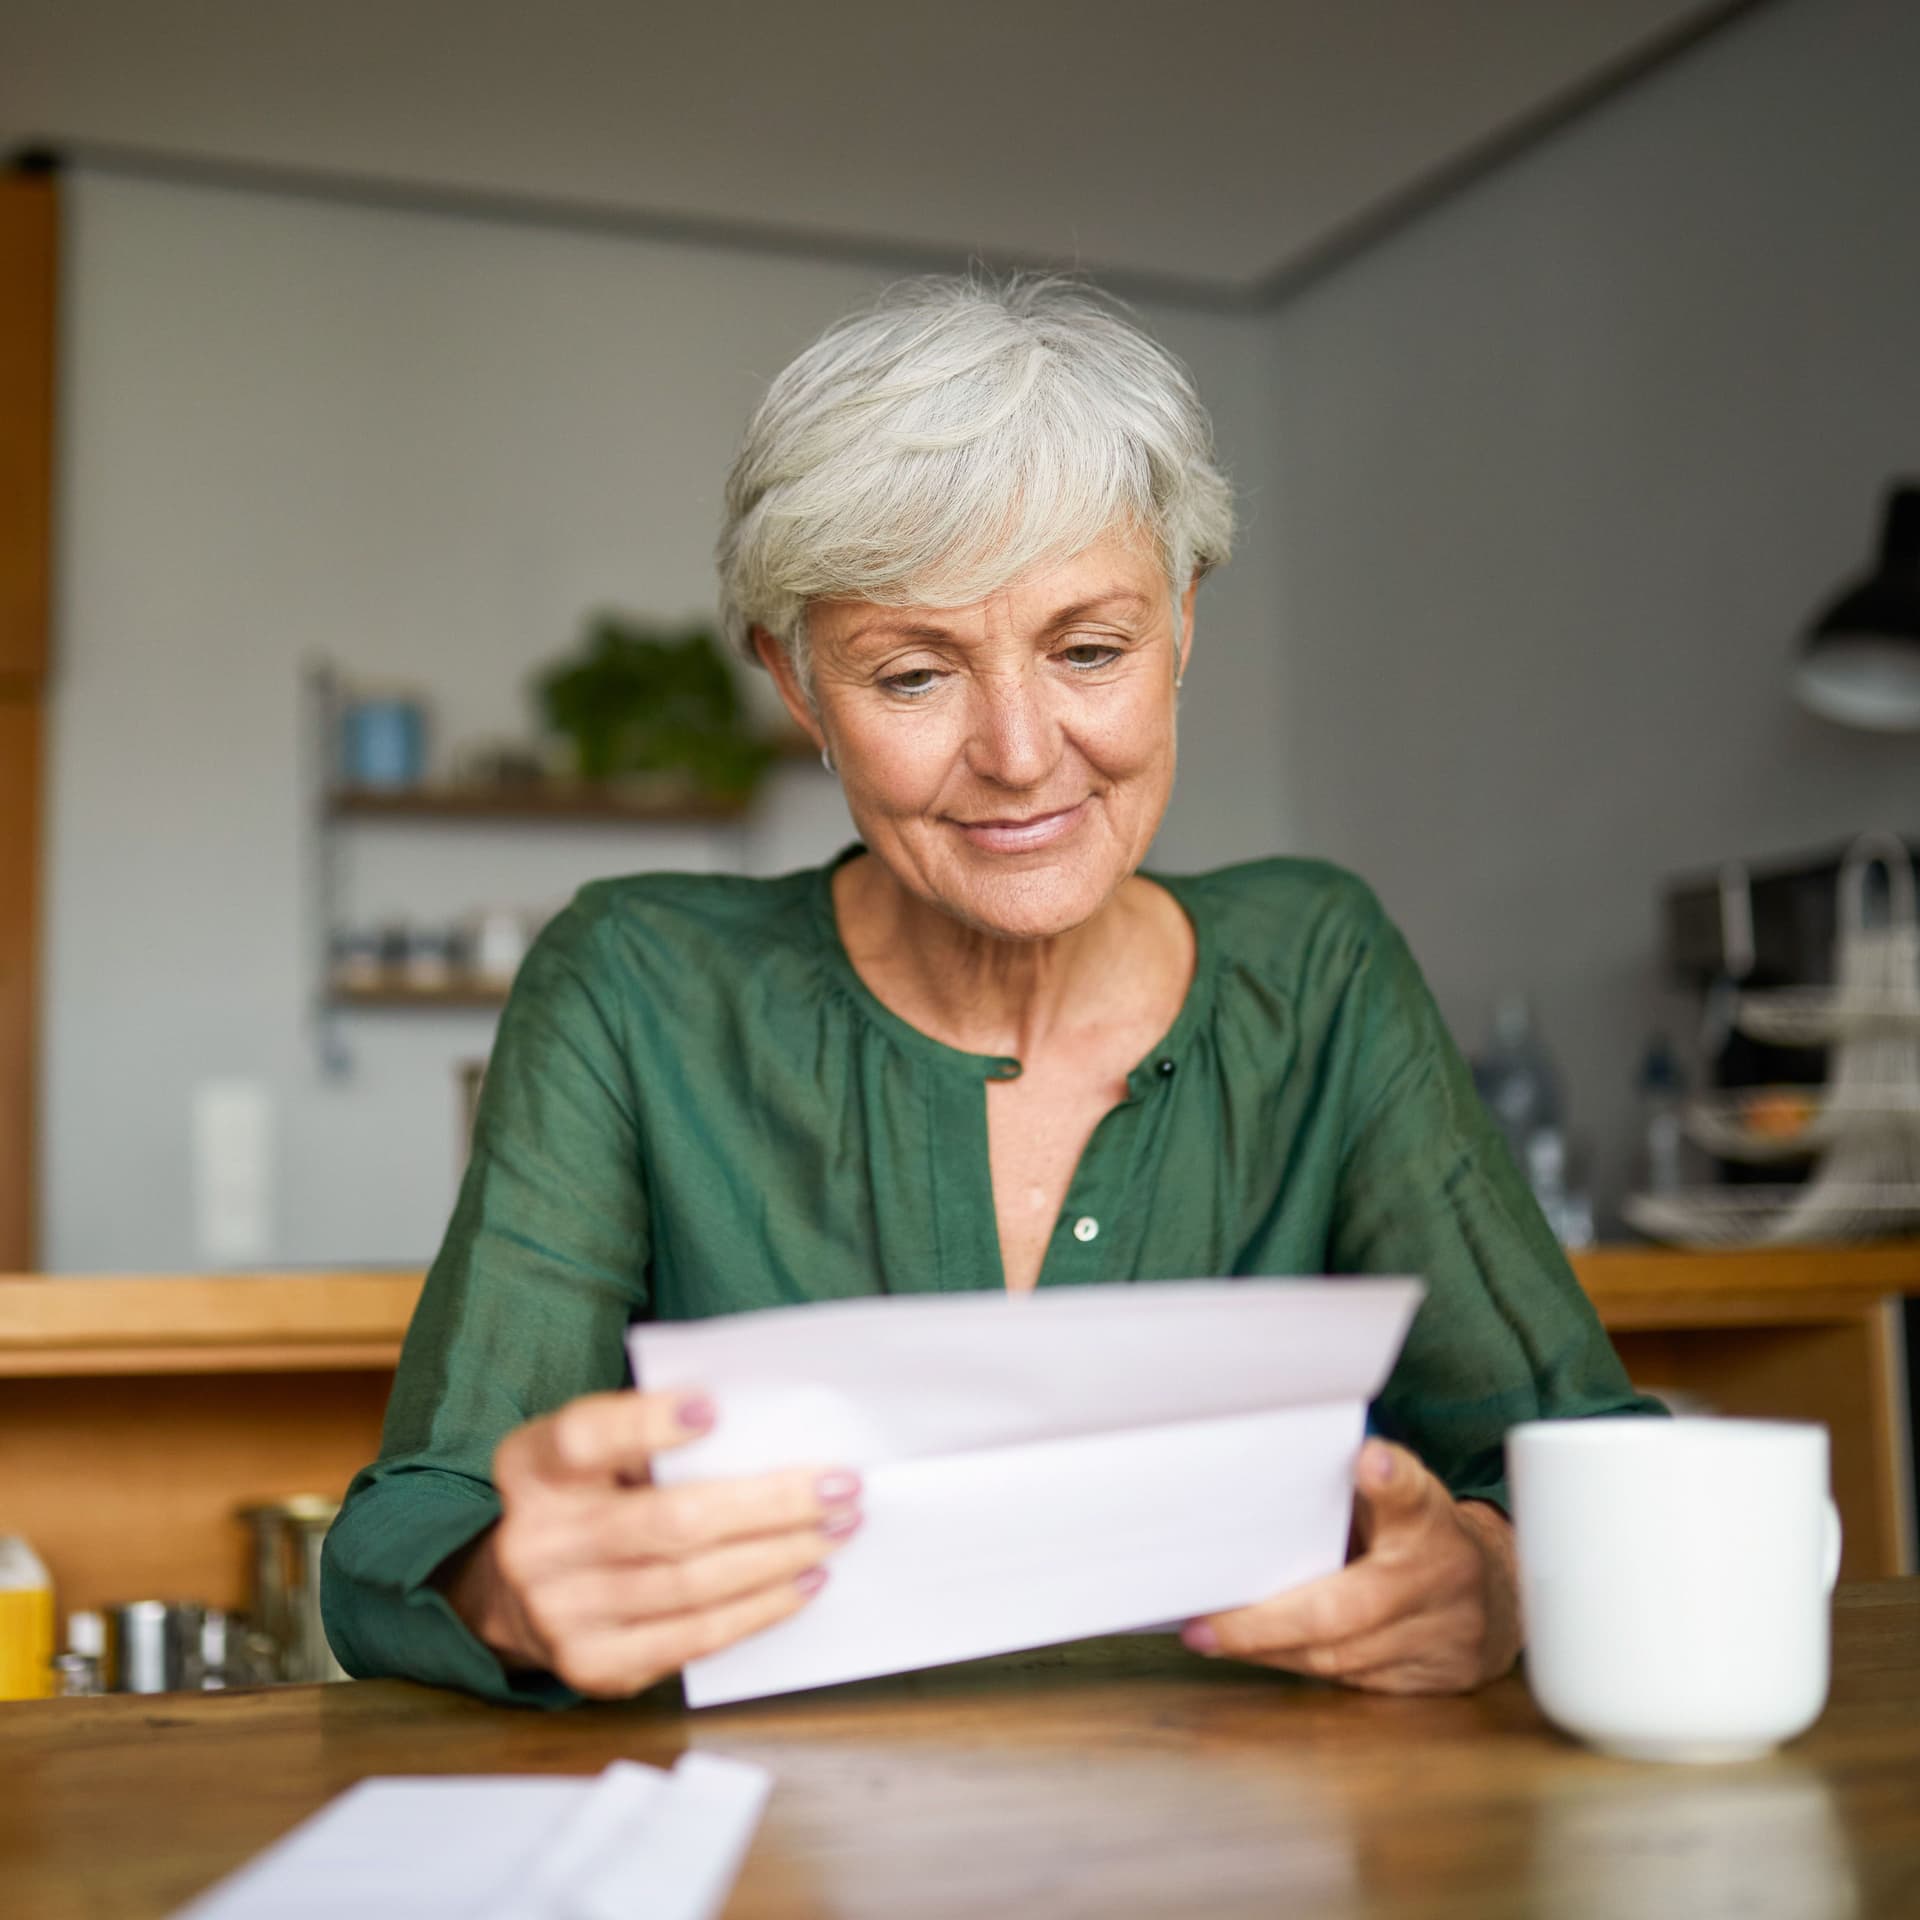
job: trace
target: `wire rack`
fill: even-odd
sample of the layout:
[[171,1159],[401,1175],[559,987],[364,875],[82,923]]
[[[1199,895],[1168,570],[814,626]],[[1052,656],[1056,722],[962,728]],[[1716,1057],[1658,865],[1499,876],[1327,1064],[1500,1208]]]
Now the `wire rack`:
[[[1749,1089],[1693,1102],[1686,1115],[1689,1134],[1722,1160],[1761,1165],[1819,1156],[1805,1185],[1712,1187],[1630,1196],[1622,1209],[1630,1224],[1653,1238],[1693,1246],[1774,1245],[1876,1237],[1920,1226],[1920,929],[1911,859],[1902,840],[1875,833],[1857,840],[1839,874],[1834,986],[1741,994],[1734,1012],[1735,1025],[1756,1039],[1779,1045],[1830,1047],[1831,1074],[1825,1087]],[[1874,872],[1884,873],[1885,919],[1876,921],[1868,897]]]
[[1837,1091],[1799,1086],[1763,1087],[1698,1099],[1688,1106],[1686,1122],[1689,1134],[1716,1158],[1758,1165],[1797,1160],[1834,1147],[1861,1130],[1920,1130],[1920,1088],[1895,1086]]
[[1701,1188],[1669,1195],[1633,1194],[1622,1209],[1630,1224],[1651,1238],[1676,1244],[1709,1247],[1807,1244],[1887,1236],[1920,1225],[1920,1183],[1848,1185],[1829,1180],[1816,1185]]

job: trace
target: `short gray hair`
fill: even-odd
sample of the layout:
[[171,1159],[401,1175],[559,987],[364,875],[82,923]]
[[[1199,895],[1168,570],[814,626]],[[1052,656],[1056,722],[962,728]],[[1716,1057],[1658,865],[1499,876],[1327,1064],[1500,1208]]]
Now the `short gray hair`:
[[891,288],[872,308],[836,323],[776,377],[753,417],[727,483],[725,520],[717,551],[724,634],[749,659],[753,627],[769,630],[807,678],[806,611],[815,598],[847,598],[889,604],[965,605],[1000,589],[1040,562],[1071,557],[1119,526],[1136,527],[1155,542],[1176,599],[1189,580],[1228,559],[1235,524],[1230,486],[1216,463],[1211,424],[1185,368],[1117,303],[1077,278],[1023,274],[999,283],[981,276],[924,278]]

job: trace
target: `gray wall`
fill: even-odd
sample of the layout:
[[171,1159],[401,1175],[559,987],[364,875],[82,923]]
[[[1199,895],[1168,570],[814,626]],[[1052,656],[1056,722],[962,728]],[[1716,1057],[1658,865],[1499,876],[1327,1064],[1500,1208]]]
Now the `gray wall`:
[[[1654,969],[1656,882],[1671,870],[1829,841],[1876,822],[1920,831],[1920,750],[1806,718],[1786,693],[1793,630],[1865,553],[1884,478],[1920,466],[1920,9],[1892,0],[1771,6],[1265,317],[1147,316],[1197,367],[1247,506],[1242,557],[1208,590],[1184,715],[1186,760],[1159,858],[1192,867],[1285,847],[1332,855],[1368,874],[1406,926],[1461,1037],[1472,1043],[1498,985],[1535,990],[1609,1191],[1625,1159],[1634,1060],[1651,1024],[1685,1014]],[[55,707],[45,1088],[47,1264],[65,1269],[199,1265],[189,1118],[198,1086],[234,1078],[265,1088],[273,1111],[269,1260],[420,1259],[438,1237],[458,1159],[452,1064],[485,1050],[486,1020],[357,1019],[353,1075],[324,1081],[307,1037],[296,667],[308,653],[433,688],[448,736],[516,727],[521,677],[602,600],[668,615],[705,606],[718,480],[757,383],[878,276],[846,267],[82,177],[70,230],[60,678]],[[559,898],[590,872],[663,863],[776,867],[819,856],[845,831],[830,785],[794,769],[755,839],[361,835],[348,878],[358,911]]]
[[[711,606],[711,543],[724,467],[759,387],[808,337],[881,284],[876,272],[620,239],[81,175],[69,199],[59,675],[54,698],[44,1108],[44,1263],[58,1271],[197,1267],[214,1257],[196,1223],[192,1114],[198,1088],[237,1080],[264,1092],[271,1118],[261,1263],[417,1260],[432,1252],[449,1207],[460,1148],[454,1065],[487,1049],[486,1016],[358,1015],[347,1024],[356,1064],[344,1081],[322,1078],[305,1021],[314,963],[299,755],[299,663],[323,653],[356,674],[429,688],[445,739],[520,730],[528,668],[572,643],[583,612],[606,602],[671,617]],[[1203,594],[1205,668],[1195,667],[1185,711],[1193,752],[1160,851],[1175,866],[1269,850],[1277,807],[1271,558],[1265,557],[1266,337],[1260,321],[1148,313],[1195,367],[1248,496],[1247,556]],[[835,786],[816,769],[785,773],[751,836],[355,829],[348,847],[347,895],[355,918],[450,915],[485,902],[556,904],[594,873],[663,865],[778,869],[819,859],[850,836]]]
[[1654,969],[1656,880],[1733,855],[1799,851],[1877,824],[1920,832],[1920,741],[1841,730],[1793,706],[1786,676],[1795,628],[1867,557],[1887,476],[1920,467],[1920,9],[1899,0],[1804,0],[1761,12],[1291,302],[1273,325],[1282,695],[1275,714],[1289,838],[1364,871],[1404,924],[1460,1036],[1478,1042],[1490,993],[1506,982],[1534,989],[1608,1191],[1622,1179],[1639,1046],[1663,1017],[1688,1038],[1685,1003],[1664,999]]

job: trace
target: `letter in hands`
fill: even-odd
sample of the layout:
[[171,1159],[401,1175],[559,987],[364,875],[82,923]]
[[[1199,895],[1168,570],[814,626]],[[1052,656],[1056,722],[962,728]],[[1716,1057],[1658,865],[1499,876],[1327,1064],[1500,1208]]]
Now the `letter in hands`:
[[860,1526],[860,1479],[852,1471],[807,1469],[667,1489],[647,1484],[652,1455],[691,1441],[712,1428],[716,1410],[703,1395],[628,1392],[589,1395],[509,1433],[495,1453],[494,1476],[503,1507],[500,1520],[442,1574],[442,1586],[459,1617],[510,1667],[548,1671],[583,1695],[623,1698],[798,1611],[827,1579],[826,1562]]

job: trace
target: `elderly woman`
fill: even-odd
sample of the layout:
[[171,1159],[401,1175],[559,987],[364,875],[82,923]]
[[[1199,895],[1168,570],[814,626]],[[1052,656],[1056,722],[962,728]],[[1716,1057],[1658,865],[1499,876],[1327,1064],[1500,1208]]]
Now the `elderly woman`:
[[326,1547],[327,1630],[343,1663],[541,1703],[629,1694],[804,1607],[860,1524],[858,1476],[837,1467],[668,1490],[648,1485],[648,1460],[719,1417],[704,1398],[622,1391],[626,1325],[859,1295],[1234,1275],[1418,1272],[1430,1288],[1358,1462],[1354,1558],[1336,1575],[1186,1627],[1192,1648],[1396,1691],[1467,1689],[1507,1669],[1519,1646],[1500,1442],[1517,1419],[1628,1410],[1639,1403],[1477,1100],[1408,950],[1363,883],[1326,864],[1276,859],[1185,878],[1142,871],[1175,779],[1177,692],[1193,661],[1196,587],[1228,555],[1233,515],[1205,413],[1181,367],[1118,311],[1070,283],[932,281],[831,329],[772,383],[731,474],[719,559],[725,622],[838,773],[861,840],[824,869],[767,881],[660,873],[589,886],[527,959],[500,1028],[459,1202],[406,1342],[378,1462],[359,1475]]

